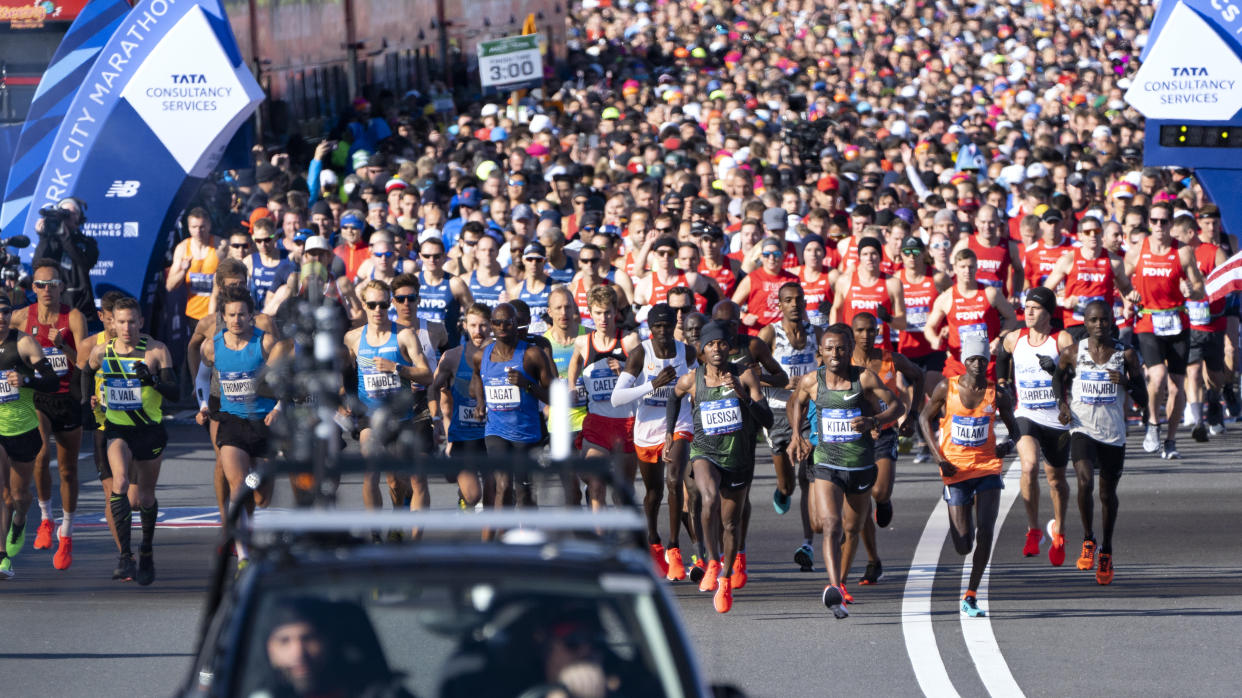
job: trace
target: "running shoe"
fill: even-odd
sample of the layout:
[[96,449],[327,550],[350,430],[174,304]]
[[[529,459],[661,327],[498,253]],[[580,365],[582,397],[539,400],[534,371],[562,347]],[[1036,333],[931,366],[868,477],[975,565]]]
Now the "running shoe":
[[667,576],[669,572],[669,566],[665,559],[665,548],[658,542],[649,546],[651,556],[659,576]]
[[155,578],[155,570],[153,560],[153,555],[151,551],[140,552],[136,575],[134,578],[139,585],[146,586],[151,584]]
[[14,574],[15,574],[12,569],[12,563],[10,558],[6,557],[0,560],[0,581],[4,581],[13,578]]
[[859,581],[859,585],[874,585],[878,583],[883,576],[883,570],[881,561],[877,560],[873,562],[869,561],[867,564],[865,573]]
[[846,586],[843,582],[839,587],[841,593],[844,601],[847,604],[854,603],[855,599],[848,591]]
[[680,581],[686,579],[686,571],[679,548],[674,547],[667,550],[666,555],[667,571],[665,577],[668,581]]
[[1228,384],[1223,387],[1222,394],[1225,402],[1225,406],[1228,411],[1229,415],[1235,419],[1242,418],[1242,399],[1239,399],[1238,392],[1233,384]]
[[1159,426],[1148,423],[1146,429],[1146,433],[1142,445],[1144,451],[1148,453],[1154,453],[1158,451],[1160,446]]
[[51,519],[42,519],[37,529],[36,536],[33,547],[37,550],[41,550],[50,549],[52,545],[52,534],[54,525]]
[[731,587],[735,589],[745,588],[748,578],[746,563],[746,554],[743,552],[737,555],[734,562],[732,575],[730,577]]
[[1222,421],[1222,423],[1213,423],[1209,424],[1209,431],[1210,435],[1215,436],[1223,434],[1227,431],[1225,426]]
[[1161,458],[1168,460],[1180,460],[1181,458],[1180,452],[1177,449],[1174,441],[1166,440],[1161,451]]
[[776,513],[783,515],[787,513],[791,506],[792,497],[789,495],[782,494],[779,489],[775,489],[773,495],[773,505]]
[[58,536],[58,546],[53,559],[53,565],[56,570],[66,570],[72,565],[72,536]]
[[1095,567],[1096,545],[1093,540],[1088,539],[1083,541],[1081,554],[1077,562],[1077,566],[1079,570],[1090,570]]
[[688,577],[692,583],[699,583],[704,579],[706,568],[703,559],[696,555],[692,557],[693,562],[692,566],[688,569]]
[[1109,585],[1113,581],[1114,571],[1111,553],[1100,553],[1098,557],[1098,568],[1096,571],[1096,579],[1098,584],[1103,585]]
[[6,542],[6,555],[11,558],[16,556],[24,546],[26,524],[19,526],[11,523],[9,536]]
[[986,612],[978,606],[977,599],[974,594],[968,593],[963,596],[961,603],[961,612],[970,617],[986,617]]
[[824,588],[822,595],[822,602],[833,614],[836,619],[843,619],[848,617],[849,613],[845,605],[845,601],[841,591],[838,587],[829,585]]
[[883,528],[887,528],[891,523],[893,516],[893,508],[891,500],[875,503],[875,520],[876,526]]
[[1037,529],[1028,529],[1025,543],[1022,554],[1026,557],[1038,556],[1040,552],[1041,546],[1044,541],[1044,536],[1043,532]]
[[804,543],[794,552],[794,560],[800,567],[800,571],[805,572],[809,572],[813,571],[813,563],[814,551],[811,545]]
[[914,456],[912,460],[914,464],[921,464],[929,461],[931,457],[930,450],[927,445],[923,445]]
[[117,566],[114,570],[112,577],[114,580],[125,581],[133,581],[137,573],[137,567],[132,555],[120,555],[118,558]]
[[733,601],[732,594],[732,585],[730,577],[725,576],[719,579],[716,591],[714,597],[714,606],[716,611],[722,614],[731,611]]
[[1051,545],[1048,553],[1050,562],[1054,566],[1062,566],[1064,562],[1066,554],[1064,537],[1058,532],[1053,532],[1057,529],[1055,519],[1050,519],[1047,524],[1046,528],[1048,537],[1051,541]]
[[718,560],[710,560],[707,564],[704,574],[699,586],[699,591],[704,592],[715,591],[719,585],[719,578],[722,567]]
[[1200,422],[1194,426],[1191,432],[1192,438],[1197,442],[1203,443],[1209,441],[1208,430],[1206,423]]

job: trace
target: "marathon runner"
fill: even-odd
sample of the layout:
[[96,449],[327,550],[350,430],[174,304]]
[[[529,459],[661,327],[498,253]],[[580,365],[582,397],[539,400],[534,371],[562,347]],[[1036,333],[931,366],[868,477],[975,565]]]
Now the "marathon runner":
[[705,297],[724,298],[714,280],[695,271],[679,271],[675,266],[676,257],[679,244],[676,238],[666,236],[655,240],[651,248],[651,271],[638,280],[634,292],[634,305],[640,307],[638,320],[645,320],[645,311],[657,304],[666,303],[668,291],[675,287],[684,286],[689,288],[695,293]]
[[1083,310],[1087,304],[1095,300],[1107,300],[1111,305],[1118,290],[1124,295],[1131,291],[1130,279],[1126,276],[1124,261],[1111,255],[1104,247],[1102,236],[1103,226],[1099,219],[1087,215],[1079,222],[1078,237],[1079,246],[1064,252],[1042,285],[1054,290],[1064,284],[1058,300],[1060,316],[1063,327],[1076,341],[1080,341],[1087,335],[1083,323]]
[[[271,423],[281,408],[266,385],[264,373],[270,362],[281,357],[277,337],[256,328],[254,301],[244,286],[230,285],[221,288],[218,293],[219,314],[223,326],[201,350],[201,364],[208,368],[219,389],[218,426],[216,431],[217,461],[227,479],[230,492],[240,492],[247,475],[252,471],[257,461],[270,455]],[[254,504],[265,507],[270,501],[270,488],[261,488],[254,491]],[[246,547],[238,540],[237,549],[239,571],[249,563]],[[202,425],[210,414],[209,401],[200,398],[198,420]],[[196,386],[198,395],[209,393],[209,384]],[[247,512],[243,511],[239,520],[245,526]]]
[[[589,329],[593,328],[588,299],[589,292],[597,286],[607,286],[613,283],[601,273],[604,258],[600,247],[588,243],[579,248],[578,263],[580,271],[571,282],[568,287],[573,294],[575,307],[579,310],[581,323]],[[613,268],[609,267],[610,274]]]
[[[1078,480],[1078,505],[1084,529],[1084,539],[1077,567],[1081,570],[1091,570],[1097,566],[1096,579],[1100,585],[1110,584],[1114,575],[1112,542],[1118,507],[1117,487],[1124,465],[1127,422],[1119,387],[1124,385],[1137,405],[1147,404],[1146,385],[1137,353],[1113,338],[1114,319],[1111,304],[1102,300],[1089,302],[1083,312],[1087,338],[1066,348],[1060,355],[1054,390],[1057,396],[1059,417],[1062,424],[1071,425],[1071,452]],[[1100,470],[1100,498],[1103,539],[1098,548],[1095,540],[1092,492],[1094,484],[1094,470]]]
[[905,307],[902,284],[898,279],[883,274],[880,270],[882,251],[881,242],[873,237],[863,237],[853,249],[858,261],[857,265],[846,266],[847,271],[838,278],[829,322],[849,325],[859,312],[870,312],[882,322],[878,339],[886,348],[891,348],[889,327],[899,330],[906,329]]
[[440,325],[447,334],[446,346],[457,346],[461,338],[460,322],[463,309],[468,308],[474,301],[467,284],[460,278],[448,275],[445,270],[445,250],[443,242],[436,238],[428,238],[419,243],[419,255],[421,266],[418,276],[420,286],[417,318],[429,328],[431,323]]
[[[442,356],[437,366],[429,393],[438,399],[440,415],[449,415],[445,436],[447,456],[486,457],[485,442],[486,412],[470,391],[472,361],[490,341],[490,308],[480,303],[474,303],[467,309],[464,320],[464,336],[465,342],[450,349]],[[462,503],[467,510],[471,510],[484,498],[479,475],[482,469],[476,466],[467,466],[456,475]]]
[[[557,285],[552,287],[548,297],[548,311],[550,326],[543,336],[551,346],[553,363],[559,376],[567,378],[576,338],[587,334],[591,331],[580,323],[580,313],[571,290],[566,285]],[[571,443],[577,443],[587,412],[588,397],[583,382],[580,378],[571,388],[570,409]],[[581,505],[582,493],[577,476],[570,472],[562,475],[567,504],[574,506]]]
[[42,446],[35,461],[34,477],[38,502],[42,516],[34,542],[34,549],[50,549],[52,545],[53,519],[51,504],[52,489],[50,468],[52,440],[54,434],[62,509],[62,522],[56,533],[57,549],[52,561],[55,569],[64,570],[71,566],[73,521],[79,498],[78,461],[81,446],[83,411],[80,399],[74,396],[78,379],[70,369],[79,362],[78,348],[86,346],[87,335],[86,320],[82,313],[61,302],[63,282],[59,264],[51,259],[35,259],[32,284],[37,303],[13,312],[10,325],[37,340],[59,378],[59,385],[53,393],[33,392],[32,397],[38,418]]
[[784,241],[776,238],[768,237],[761,242],[761,265],[741,280],[733,294],[732,300],[746,309],[742,317],[742,323],[748,335],[757,335],[762,328],[780,320],[783,315],[778,302],[778,290],[788,282],[796,282],[799,278],[781,268],[784,255]]
[[[961,601],[961,612],[972,617],[983,617],[986,613],[978,604],[977,591],[991,555],[994,529],[1000,506],[1002,459],[1013,447],[1010,443],[996,444],[995,421],[998,416],[1003,420],[1010,434],[1020,433],[1013,414],[1009,396],[987,379],[989,360],[988,342],[980,335],[967,337],[960,348],[966,373],[954,377],[946,377],[933,391],[918,420],[925,439],[931,445],[944,485],[944,498],[948,506],[951,539],[958,554],[965,556],[974,551],[967,589]],[[939,442],[932,422],[938,419]]]
[[[877,479],[872,432],[899,417],[903,405],[873,371],[850,364],[855,339],[849,326],[836,322],[824,330],[819,346],[821,365],[815,372],[803,375],[792,395],[787,408],[790,423],[800,425],[793,435],[791,454],[797,462],[812,457],[810,517],[813,529],[821,533],[828,583],[822,594],[822,601],[838,620],[848,617],[846,593],[843,586],[847,572],[842,566],[842,549],[846,534],[857,535],[870,508],[871,498],[869,492]],[[807,403],[815,403],[820,422],[818,445],[813,448],[803,435],[802,424],[808,421]]]
[[[1226,298],[1211,302],[1204,298],[1197,300],[1187,299],[1186,306],[1190,332],[1189,353],[1187,359],[1186,403],[1190,410],[1190,422],[1193,438],[1199,442],[1208,442],[1210,422],[1212,435],[1224,432],[1220,390],[1225,381],[1225,338],[1227,333]],[[1226,252],[1217,245],[1199,240],[1197,223],[1190,216],[1178,216],[1172,227],[1172,235],[1182,246],[1193,250],[1198,270],[1206,278],[1216,267],[1226,263]]]
[[826,246],[822,237],[812,234],[804,239],[801,254],[802,265],[790,270],[804,292],[807,318],[814,327],[819,328],[826,326],[834,298],[833,289],[840,274],[835,267],[825,264]]
[[[268,309],[265,304],[270,294],[277,289],[290,284],[296,285],[297,278],[296,267],[292,262],[282,257],[276,244],[277,240],[274,234],[274,222],[269,218],[262,218],[254,222],[252,239],[257,251],[244,259],[250,291],[259,312],[268,313],[274,312],[274,308]],[[294,295],[295,289],[291,288],[285,292],[285,296]]]
[[220,260],[216,250],[218,242],[212,234],[210,214],[204,208],[196,207],[186,215],[186,228],[189,236],[177,245],[166,280],[166,290],[171,293],[183,285],[187,286],[187,298],[184,315],[191,326],[208,314],[213,291],[214,274]]
[[[902,268],[898,276],[902,284],[906,318],[906,328],[898,332],[897,351],[922,370],[924,377],[924,394],[928,394],[941,380],[946,358],[945,352],[933,350],[923,331],[937,297],[952,285],[952,280],[948,275],[938,272],[930,266],[926,248],[921,238],[911,235],[902,240],[901,250]],[[924,462],[931,457],[926,444],[921,444],[912,461],[917,464]],[[922,409],[916,405],[914,409]]]
[[[93,455],[105,502],[112,495],[113,475],[108,461],[106,441],[104,437],[105,419],[103,379],[98,375],[93,382],[92,401],[89,396],[83,397],[89,410],[84,410],[84,416],[90,414],[90,421],[83,425],[89,427],[93,440]],[[77,366],[79,372],[83,372],[90,353],[87,349],[99,345],[104,345],[115,336],[112,327],[112,312],[115,302],[125,296],[122,292],[114,290],[105,293],[100,301],[99,318],[103,329],[91,337],[82,345],[84,349],[78,353]],[[105,518],[114,541],[118,541],[110,507],[104,506]],[[138,506],[138,489],[136,483],[131,483],[128,494],[132,509]]]
[[975,214],[974,221],[975,233],[961,238],[953,250],[953,254],[962,249],[968,249],[975,253],[978,263],[977,279],[980,285],[999,289],[1013,304],[1022,288],[1023,276],[1019,244],[1007,236],[1002,237],[1000,213],[994,206],[982,205]]
[[508,300],[506,288],[507,277],[497,259],[499,244],[491,235],[486,234],[481,236],[475,246],[476,266],[474,271],[469,274],[468,281],[469,291],[473,299],[486,305],[494,310],[499,304]]
[[1039,520],[1039,483],[1037,469],[1042,451],[1045,463],[1044,473],[1048,481],[1053,507],[1054,518],[1048,521],[1046,529],[1050,541],[1049,560],[1053,566],[1061,566],[1065,560],[1064,519],[1069,493],[1065,472],[1069,454],[1068,431],[1058,419],[1052,381],[1058,355],[1074,342],[1069,332],[1053,330],[1053,315],[1058,312],[1057,299],[1050,287],[1034,287],[1026,296],[1024,315],[1025,329],[1005,335],[996,364],[997,388],[1008,396],[1016,388],[1017,408],[1014,412],[1019,431],[1011,433],[1010,438],[1017,434],[1017,449],[1022,468],[1021,491],[1026,510],[1028,527],[1023,553],[1027,558],[1039,555],[1042,535]]
[[[107,452],[114,485],[109,502],[115,524],[120,555],[112,578],[147,585],[154,581],[153,538],[158,509],[155,492],[167,437],[162,421],[164,400],[177,400],[180,390],[168,351],[163,343],[141,332],[143,317],[137,300],[126,297],[116,301],[113,307],[113,329],[116,336],[104,345],[93,346],[82,375],[83,394],[93,391],[96,371],[103,375]],[[132,511],[128,493],[131,478],[137,482],[142,536],[137,565],[134,560],[131,545]]]
[[[1176,444],[1176,434],[1185,404],[1184,390],[1189,350],[1188,316],[1185,311],[1185,301],[1204,299],[1204,280],[1198,268],[1193,249],[1183,246],[1172,237],[1172,207],[1163,202],[1152,206],[1149,218],[1152,233],[1128,251],[1125,262],[1126,276],[1134,280],[1128,299],[1141,307],[1135,326],[1137,347],[1146,367],[1148,403],[1145,407],[1147,418],[1143,449],[1150,454],[1160,451],[1163,459],[1181,459]],[[1167,433],[1162,444],[1159,425],[1159,397],[1163,387],[1167,389],[1166,409]],[[1183,292],[1183,282],[1189,289],[1189,295]]]
[[[693,348],[675,340],[676,314],[667,304],[658,304],[647,314],[652,336],[629,352],[624,369],[618,378],[611,397],[611,404],[616,408],[636,403],[633,432],[636,455],[645,490],[644,509],[647,519],[649,548],[658,569],[671,581],[684,580],[686,572],[679,544],[682,509],[684,505],[683,483],[688,447],[693,438],[693,428],[688,401],[681,407],[671,440],[666,439],[665,421],[675,381],[696,368],[696,355]],[[665,482],[668,488],[669,534],[667,546],[661,545],[658,530],[658,518]]]
[[693,440],[689,456],[695,484],[700,496],[702,529],[709,558],[699,589],[704,592],[715,591],[714,606],[717,613],[727,613],[732,607],[732,579],[734,563],[739,554],[741,521],[754,471],[754,448],[759,429],[772,427],[772,413],[753,373],[740,368],[729,359],[737,329],[718,322],[711,322],[704,327],[701,336],[702,365],[678,380],[668,407],[666,422],[666,444],[674,439],[683,397],[689,396],[693,409]]
[[960,375],[965,371],[959,356],[962,342],[971,337],[980,337],[989,343],[989,350],[998,345],[1001,334],[1017,328],[1018,324],[1013,308],[999,289],[979,285],[976,278],[977,258],[968,248],[954,254],[955,285],[937,297],[924,328],[924,335],[934,351],[941,351],[947,343],[948,353],[943,373],[946,378]]
[[530,242],[523,248],[521,262],[524,275],[519,279],[509,279],[507,283],[509,298],[520,300],[526,303],[529,308],[531,316],[529,331],[532,335],[541,335],[549,328],[545,317],[548,311],[549,295],[553,282],[546,272],[547,254],[544,246],[538,242]]
[[[391,283],[393,305],[388,315],[395,326],[414,329],[428,367],[433,374],[439,361],[441,347],[449,346],[446,328],[439,323],[419,321],[417,310],[420,304],[421,287],[418,274],[406,272],[397,276]],[[418,455],[430,454],[434,447],[444,442],[444,428],[438,400],[432,399],[430,388],[414,381],[411,385],[414,399],[414,434],[423,434],[425,450],[419,451]],[[404,504],[411,499],[413,493],[408,482],[398,481],[390,476],[388,481],[391,499],[395,507]]]

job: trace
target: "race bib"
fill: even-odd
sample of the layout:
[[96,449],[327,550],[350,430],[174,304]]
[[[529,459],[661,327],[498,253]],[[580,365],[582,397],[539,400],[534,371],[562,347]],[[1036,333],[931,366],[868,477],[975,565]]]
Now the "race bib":
[[586,379],[590,384],[590,390],[591,400],[595,402],[602,402],[611,400],[611,394],[616,384],[618,376],[607,368],[595,368],[588,373]]
[[1169,310],[1151,311],[1150,314],[1154,333],[1158,336],[1168,336],[1177,335],[1181,333],[1183,329],[1180,310],[1176,309],[1167,309]]
[[984,445],[987,440],[991,417],[974,417],[953,415],[951,423],[951,442],[957,445],[967,447],[979,447]]
[[485,385],[485,401],[487,409],[499,411],[514,411],[520,406],[520,392],[517,386],[508,383],[507,379],[489,379],[489,383]]
[[12,371],[0,371],[0,404],[16,401],[20,398],[20,390],[10,385],[9,381],[9,377]]
[[1119,395],[1119,386],[1111,380],[1107,371],[1081,371],[1076,378],[1080,400],[1083,404],[1092,405],[1111,405],[1117,403]]
[[906,316],[907,332],[922,332],[925,327],[930,310],[930,306],[923,305],[915,306],[906,306]]
[[458,425],[475,427],[484,425],[486,412],[480,409],[471,400],[471,404],[461,403],[455,405],[457,419]]
[[45,355],[51,364],[57,376],[64,377],[69,373],[69,363],[67,355],[58,348],[54,347],[43,348]]
[[709,435],[720,435],[738,432],[742,426],[742,418],[739,400],[735,397],[729,397],[703,403],[700,408],[700,418],[705,433]]
[[1054,408],[1056,404],[1056,399],[1052,389],[1052,383],[1051,378],[1044,379],[1034,378],[1020,378],[1018,382],[1018,399],[1021,406],[1029,409],[1038,410]]
[[982,287],[987,287],[999,289],[1003,288],[1003,282],[999,280],[983,279],[977,279],[977,283]]
[[580,376],[574,388],[572,407],[585,407],[589,401],[589,397],[584,382]]
[[435,322],[442,323],[444,314],[442,310],[438,312],[432,309],[423,309],[421,308],[416,311],[416,317],[425,322]]
[[1087,297],[1079,297],[1072,313],[1073,319],[1079,322],[1085,321],[1084,314],[1086,306],[1093,302],[1105,300],[1103,296],[1089,296]]
[[806,312],[807,312],[808,321],[815,327],[823,327],[827,325],[828,316],[816,309],[808,308]]
[[974,323],[976,324],[960,325],[958,328],[959,339],[963,344],[970,340],[977,340],[988,341],[988,331],[986,323]]
[[643,398],[643,403],[648,406],[655,407],[663,407],[667,406],[668,400],[672,398],[675,385],[673,382],[657,389]]
[[527,332],[531,335],[541,335],[546,332],[549,328],[548,324],[541,319],[532,319]]
[[1206,326],[1210,324],[1211,320],[1211,313],[1209,309],[1209,303],[1206,301],[1191,301],[1187,300],[1186,304],[1189,321],[1192,326]]
[[211,274],[197,273],[192,272],[188,274],[190,290],[194,293],[199,294],[210,294],[212,290],[215,276]]
[[788,376],[792,378],[804,375],[815,369],[815,358],[813,354],[794,354],[780,357],[779,362],[785,370]]
[[861,416],[861,408],[853,408],[849,409],[826,409],[821,411],[820,428],[820,442],[837,443],[843,443],[855,441],[862,437],[862,433],[854,430],[852,423],[853,419]]
[[130,411],[142,409],[141,384],[138,379],[108,378],[104,383],[106,404],[109,409],[121,411]]
[[219,377],[220,391],[222,396],[233,402],[246,402],[254,399],[255,395],[254,379],[256,374],[255,370],[246,372],[220,372]]
[[363,371],[360,376],[363,391],[370,396],[384,396],[398,391],[402,385],[399,375],[395,372],[379,372]]

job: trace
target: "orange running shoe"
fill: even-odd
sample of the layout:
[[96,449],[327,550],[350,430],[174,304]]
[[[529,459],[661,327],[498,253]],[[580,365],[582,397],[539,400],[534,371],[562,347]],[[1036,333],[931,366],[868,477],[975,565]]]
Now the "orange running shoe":
[[1059,531],[1053,532],[1057,529],[1055,519],[1050,519],[1046,527],[1048,535],[1052,542],[1048,553],[1050,562],[1054,566],[1062,566],[1066,557],[1064,536]]
[[53,523],[51,519],[43,519],[38,526],[36,537],[34,543],[34,549],[38,550],[45,549],[50,549],[52,546]]
[[680,581],[686,579],[686,571],[679,548],[668,548],[666,555],[667,571],[664,577],[670,581]]
[[665,558],[665,548],[659,543],[650,544],[650,551],[652,559],[659,576],[668,576],[669,568]]
[[734,560],[733,571],[730,580],[732,588],[737,589],[744,588],[748,579],[748,575],[746,567],[746,553],[738,553]]
[[732,592],[732,586],[730,577],[722,577],[719,582],[714,598],[714,606],[716,611],[722,614],[731,611],[733,601]]
[[848,591],[846,587],[844,581],[839,588],[845,603],[849,604],[854,602],[854,597]]
[[1109,553],[1100,553],[1098,556],[1098,568],[1096,571],[1096,579],[1098,584],[1103,585],[1109,585],[1113,581],[1114,571],[1112,560],[1112,555]]
[[58,536],[58,547],[54,555],[53,562],[54,568],[58,570],[66,570],[72,565],[72,536]]
[[1035,529],[1028,529],[1025,543],[1022,554],[1026,557],[1031,557],[1039,555],[1042,542],[1044,537],[1042,531]]
[[699,586],[699,591],[704,592],[715,591],[718,587],[718,578],[722,569],[719,560],[710,560],[707,564],[704,576]]
[[1077,562],[1077,568],[1080,570],[1092,570],[1095,566],[1095,556],[1096,546],[1093,540],[1088,539],[1083,541],[1081,554]]

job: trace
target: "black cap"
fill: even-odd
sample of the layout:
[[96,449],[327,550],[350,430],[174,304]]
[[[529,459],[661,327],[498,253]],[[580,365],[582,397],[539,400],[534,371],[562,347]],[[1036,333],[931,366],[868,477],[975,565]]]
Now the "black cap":
[[924,243],[919,237],[911,235],[902,240],[901,251],[910,250],[924,251],[925,247]]
[[1038,286],[1031,289],[1027,294],[1026,300],[1036,302],[1052,313],[1057,307],[1057,303],[1055,294],[1052,290],[1042,286]]
[[850,213],[851,216],[864,217],[870,220],[875,216],[875,210],[869,203],[862,203],[857,205],[856,205]]
[[968,235],[972,234],[976,231],[973,223],[966,221],[958,221],[957,228],[958,233]]
[[866,236],[859,241],[857,246],[860,253],[864,248],[871,247],[875,249],[879,254],[883,254],[881,242],[877,238],[870,236]]
[[677,315],[677,311],[666,303],[661,303],[652,307],[648,314],[647,319],[648,325],[661,324],[676,324]]
[[255,168],[255,181],[258,183],[272,182],[276,180],[280,172],[277,167],[268,163],[262,163]]
[[1063,220],[1063,216],[1060,210],[1054,207],[1050,206],[1041,214],[1041,221],[1046,222],[1058,222]]
[[532,257],[536,257],[546,259],[547,255],[546,248],[540,243],[536,241],[532,241],[525,246],[522,254],[523,258]]
[[590,199],[592,191],[588,187],[579,185],[572,190],[572,199],[582,198]]
[[691,207],[691,211],[693,215],[708,216],[712,215],[713,211],[712,205],[708,200],[700,199],[694,202]]
[[677,239],[671,236],[663,236],[655,240],[651,247],[652,252],[665,247],[675,250],[678,248],[678,243]]

